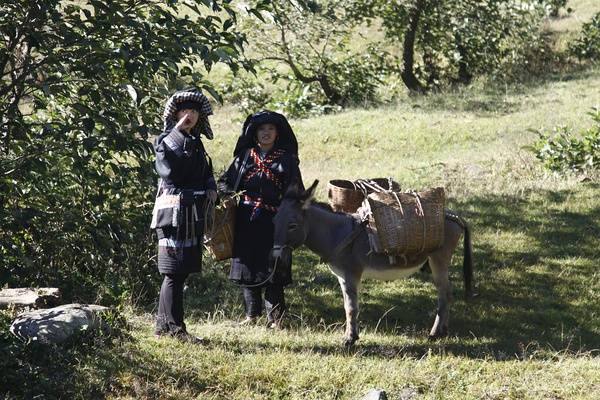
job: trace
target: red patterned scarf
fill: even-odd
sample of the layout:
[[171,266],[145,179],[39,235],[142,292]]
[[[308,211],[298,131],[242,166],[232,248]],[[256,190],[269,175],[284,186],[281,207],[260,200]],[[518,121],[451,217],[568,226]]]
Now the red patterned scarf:
[[[250,152],[250,156],[252,159],[254,165],[248,172],[244,179],[246,182],[256,175],[263,174],[266,178],[274,183],[277,187],[282,188],[282,181],[276,176],[270,168],[275,161],[284,153],[284,150],[278,149],[267,155],[262,160],[254,147]],[[262,197],[253,197],[245,194],[243,198],[243,203],[252,207],[252,212],[250,220],[254,220],[259,214],[261,209],[265,209],[272,212],[277,212],[277,207],[265,203]]]
[[272,172],[270,168],[273,163],[284,153],[284,150],[278,149],[267,155],[262,160],[254,147],[250,152],[250,156],[254,164],[253,167],[245,177],[245,182],[247,182],[253,177],[257,175],[262,173],[267,179],[274,182],[276,186],[280,188],[282,187],[282,183],[278,177]]

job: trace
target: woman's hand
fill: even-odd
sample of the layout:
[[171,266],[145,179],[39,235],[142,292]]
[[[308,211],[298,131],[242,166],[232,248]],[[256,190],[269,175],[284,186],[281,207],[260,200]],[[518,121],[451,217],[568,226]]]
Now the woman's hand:
[[209,200],[214,203],[217,199],[217,192],[214,190],[207,190],[206,195]]
[[183,126],[186,124],[188,117],[186,113],[177,123],[174,128],[175,129],[181,131]]

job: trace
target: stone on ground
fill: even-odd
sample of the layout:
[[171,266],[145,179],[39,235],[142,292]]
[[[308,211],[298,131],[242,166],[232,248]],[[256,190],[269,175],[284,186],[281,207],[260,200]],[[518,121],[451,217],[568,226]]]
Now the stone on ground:
[[8,288],[0,290],[0,309],[29,307],[36,308],[54,307],[60,304],[60,299],[61,295],[58,288]]
[[25,342],[34,341],[45,343],[62,343],[76,334],[85,331],[98,329],[106,326],[101,318],[101,314],[109,309],[106,307],[95,305],[69,304],[49,309],[31,311],[20,314],[13,322],[10,328],[10,332]]
[[388,399],[385,391],[380,389],[372,389],[360,400],[386,400]]

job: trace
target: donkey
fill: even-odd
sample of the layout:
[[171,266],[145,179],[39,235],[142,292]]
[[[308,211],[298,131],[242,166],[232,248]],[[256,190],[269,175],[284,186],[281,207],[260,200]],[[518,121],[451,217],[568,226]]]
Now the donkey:
[[337,277],[342,290],[346,319],[346,327],[343,341],[346,346],[352,346],[359,338],[357,319],[358,313],[358,291],[361,278],[371,278],[383,280],[391,280],[407,277],[416,272],[428,261],[438,293],[438,302],[435,320],[429,334],[431,340],[447,335],[451,294],[448,272],[452,256],[462,234],[464,234],[464,256],[463,273],[466,297],[472,297],[472,251],[469,227],[464,220],[450,211],[446,211],[444,241],[440,248],[429,253],[406,257],[395,262],[387,254],[371,253],[367,232],[356,214],[335,213],[325,206],[313,203],[312,199],[318,182],[316,179],[309,189],[303,190],[293,187],[287,192],[274,219],[274,245],[272,254],[275,259],[288,256],[293,249],[305,245],[329,264],[331,270]]

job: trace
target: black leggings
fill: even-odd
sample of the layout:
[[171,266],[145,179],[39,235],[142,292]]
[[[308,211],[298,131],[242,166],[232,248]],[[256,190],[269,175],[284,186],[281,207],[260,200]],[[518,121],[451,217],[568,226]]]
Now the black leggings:
[[[284,287],[280,284],[267,284],[264,288],[265,309],[266,309],[268,321],[272,322],[281,318],[285,310]],[[246,315],[250,317],[257,317],[261,315],[262,311],[262,287],[255,288],[243,288],[243,292],[246,309]]]
[[156,334],[177,334],[186,332],[186,328],[184,322],[183,295],[184,283],[189,274],[164,274],[164,278],[160,292],[158,313],[156,323]]

